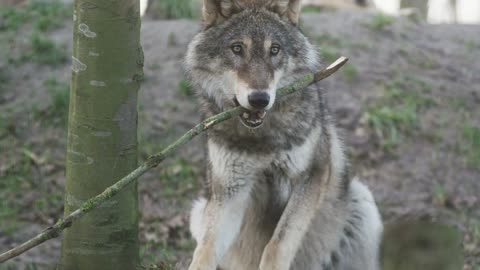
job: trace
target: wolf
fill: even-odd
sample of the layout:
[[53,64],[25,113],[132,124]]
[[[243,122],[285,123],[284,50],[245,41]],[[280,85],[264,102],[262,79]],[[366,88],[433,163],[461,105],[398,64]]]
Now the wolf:
[[316,50],[299,28],[300,0],[203,0],[203,28],[189,44],[185,60],[185,67],[191,84],[196,89],[205,115],[211,116],[239,105],[246,109],[244,113],[209,130],[206,143],[208,150],[206,197],[196,201],[191,212],[190,230],[197,244],[189,270],[325,270],[329,269],[350,270],[378,270],[378,252],[382,231],[382,222],[371,192],[358,179],[350,177],[348,167],[341,140],[323,97],[323,87],[313,86],[282,99],[276,99],[276,90],[320,69],[322,65]]

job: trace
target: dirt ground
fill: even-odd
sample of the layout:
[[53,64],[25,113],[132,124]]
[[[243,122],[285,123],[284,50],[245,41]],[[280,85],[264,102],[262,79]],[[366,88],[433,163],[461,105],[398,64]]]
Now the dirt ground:
[[[406,18],[394,19],[365,11],[305,13],[301,22],[306,34],[320,47],[319,52],[327,63],[342,54],[350,58],[349,65],[329,79],[327,93],[329,104],[342,131],[354,171],[372,189],[386,224],[433,222],[450,225],[459,232],[461,241],[458,245],[465,257],[464,269],[480,270],[480,26],[443,25],[433,26]],[[67,62],[56,65],[14,61],[21,52],[30,50],[27,38],[20,35],[9,38],[5,35],[0,40],[0,112],[0,250],[4,251],[51,225],[62,213],[66,135],[61,100],[51,89],[55,85],[67,85],[71,65]],[[199,29],[199,22],[185,20],[157,21],[145,19],[142,28],[142,40],[145,56],[145,78],[140,95],[139,107],[140,119],[139,128],[141,159],[159,150],[200,120],[195,98],[184,81],[182,61],[188,42]],[[192,200],[201,193],[204,160],[202,140],[197,139],[181,150],[181,154],[141,178],[140,187],[142,262],[146,265],[169,261],[185,265],[194,246],[188,232],[188,210]],[[60,241],[56,238],[4,265],[0,265],[0,269],[53,269],[60,250]],[[67,22],[61,27],[47,33],[69,56],[71,49],[71,22]],[[386,244],[402,242],[403,233],[390,235],[387,228]]]

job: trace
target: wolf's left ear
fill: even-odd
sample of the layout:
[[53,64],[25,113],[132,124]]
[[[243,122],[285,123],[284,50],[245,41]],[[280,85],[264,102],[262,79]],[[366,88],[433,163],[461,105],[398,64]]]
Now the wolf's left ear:
[[232,14],[233,8],[234,8],[233,4],[233,0],[203,0],[203,6],[202,11],[205,29],[224,21],[229,18]]
[[297,25],[299,21],[299,19],[301,8],[301,0],[274,0],[270,6],[270,9],[274,12],[278,13],[281,17],[285,17],[286,18],[295,25]]

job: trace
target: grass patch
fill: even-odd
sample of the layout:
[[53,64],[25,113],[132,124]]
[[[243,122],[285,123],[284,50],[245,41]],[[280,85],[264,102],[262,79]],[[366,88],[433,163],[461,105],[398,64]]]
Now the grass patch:
[[7,89],[7,84],[10,80],[8,72],[6,68],[0,67],[0,104],[2,104],[2,96],[5,92]]
[[3,21],[0,25],[0,31],[13,31],[17,30],[26,24],[32,22],[35,30],[43,32],[55,29],[63,26],[64,21],[72,12],[72,6],[63,4],[59,1],[40,1],[29,1],[26,5],[19,7],[6,6],[1,8],[0,15],[0,21]]
[[52,211],[52,209],[57,209],[61,207],[63,205],[64,195],[63,193],[59,192],[60,193],[45,194],[46,197],[42,197],[35,201],[35,203],[33,209],[35,209],[35,211],[39,211],[43,212],[46,211]]
[[194,11],[194,1],[190,0],[156,0],[153,4],[152,8],[154,12],[159,18],[166,19],[177,19],[181,18],[192,19],[198,17]]
[[7,137],[11,132],[11,122],[12,120],[6,115],[0,115],[0,148],[1,147],[5,146],[3,144],[7,142],[3,141],[3,143],[1,140],[5,137]]
[[461,233],[455,228],[446,225],[426,222],[410,222],[408,223],[403,223],[387,224],[384,231],[381,249],[381,263],[382,269],[387,270],[420,269],[453,270],[462,269],[463,263],[463,257],[461,245],[462,237]]
[[[18,266],[13,263],[8,263],[0,265],[0,270],[17,270],[19,269]],[[43,269],[40,267],[38,267],[36,263],[28,263],[27,265],[26,263],[24,270],[34,270]]]
[[177,37],[175,33],[174,32],[170,32],[168,36],[168,38],[167,43],[169,47],[174,47],[178,45]]
[[150,270],[175,270],[175,248],[170,245],[164,241],[147,241],[140,249],[140,257],[142,264],[141,269]]
[[353,65],[351,64],[347,64],[343,69],[343,73],[347,82],[351,83],[355,81],[358,77],[358,72],[357,68]]
[[35,62],[40,64],[44,64],[52,66],[57,66],[66,63],[68,57],[65,49],[57,45],[50,39],[43,36],[37,32],[34,32],[31,37],[30,41],[31,43],[32,51],[24,55],[22,60],[25,61],[31,60]]
[[390,151],[400,142],[401,133],[410,133],[410,130],[414,128],[416,121],[416,107],[411,105],[399,108],[394,108],[384,104],[383,106],[373,107],[368,110],[368,120],[370,124],[375,130],[381,141],[382,146],[385,150]]
[[24,212],[21,210],[28,210],[28,207],[25,207],[22,197],[25,193],[25,190],[29,190],[33,188],[35,184],[32,182],[30,177],[33,173],[33,169],[31,161],[27,157],[23,156],[10,164],[6,164],[6,169],[0,173],[1,180],[0,183],[0,198],[2,198],[0,205],[0,231],[10,234],[17,230],[19,224],[16,219],[20,212]]
[[392,24],[395,20],[395,18],[391,16],[381,13],[374,15],[368,25],[371,29],[379,31],[379,30],[383,30],[386,27]]
[[[380,140],[382,148],[388,152],[394,150],[404,137],[411,135],[416,128],[417,122],[417,113],[420,108],[430,106],[436,103],[429,98],[425,97],[422,93],[429,91],[428,85],[421,81],[414,79],[405,78],[403,79],[394,81],[384,87],[384,96],[372,106],[368,107],[367,116],[368,122],[372,127]],[[410,89],[406,92],[404,89]]]
[[464,225],[465,223],[465,228],[463,240],[464,253],[467,259],[466,263],[474,267],[468,269],[477,270],[480,268],[480,261],[477,259],[480,258],[480,219],[473,217],[473,215],[466,212],[463,212],[460,219]]
[[325,45],[320,47],[319,52],[320,56],[323,61],[331,62],[337,59],[340,55],[339,51],[333,47],[327,46],[326,47]]
[[177,89],[178,93],[183,96],[191,96],[195,93],[194,92],[188,81],[184,79],[182,79],[179,83]]
[[158,63],[154,63],[152,64],[148,67],[152,70],[159,70],[161,67],[162,66]]
[[39,216],[46,217],[50,217],[57,216],[61,211],[63,204],[63,188],[52,184],[50,176],[44,173],[43,166],[49,163],[44,147],[34,153],[33,146],[23,141],[19,141],[11,138],[5,150],[10,154],[0,168],[0,202],[0,232],[7,234],[14,234],[23,225],[33,221],[38,222],[45,222],[45,219],[39,219]]
[[322,59],[322,60],[330,62],[336,60],[341,54],[338,48],[340,48],[342,44],[340,39],[337,38],[327,33],[324,33],[314,38],[314,39],[316,43],[319,47],[319,53]]
[[51,124],[55,126],[59,126],[66,127],[68,118],[69,101],[70,97],[70,91],[68,83],[59,82],[54,78],[49,78],[43,83],[50,97],[50,102],[47,107],[41,110],[34,109],[34,118],[43,122]]
[[325,9],[319,6],[309,5],[307,5],[303,7],[302,8],[301,12],[304,13],[319,13],[325,10]]
[[161,183],[162,181],[163,190],[162,192],[163,196],[173,198],[171,197],[181,196],[195,189],[197,181],[196,182],[197,177],[195,172],[193,168],[189,163],[182,159],[177,159],[163,169],[160,178]]
[[476,50],[480,49],[480,44],[477,44],[474,40],[470,39],[466,41],[465,40],[465,45],[466,49],[470,52],[472,52]]
[[474,126],[466,123],[463,127],[463,141],[461,144],[461,149],[466,158],[468,165],[475,168],[480,169],[480,128]]
[[436,184],[434,188],[433,195],[433,202],[435,205],[445,207],[447,203],[448,196],[446,191],[443,185],[440,184]]

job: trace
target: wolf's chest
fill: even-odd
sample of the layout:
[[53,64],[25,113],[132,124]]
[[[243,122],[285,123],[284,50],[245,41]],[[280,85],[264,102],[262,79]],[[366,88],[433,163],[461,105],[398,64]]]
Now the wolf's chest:
[[245,152],[231,149],[225,146],[209,141],[208,145],[209,153],[209,158],[213,175],[222,178],[226,181],[242,182],[264,177],[265,171],[272,171],[276,175],[281,174],[288,178],[294,178],[299,175],[310,167],[313,160],[320,136],[321,129],[318,127],[313,130],[301,145],[297,145],[288,150],[281,150],[266,154],[257,154],[249,152]]

